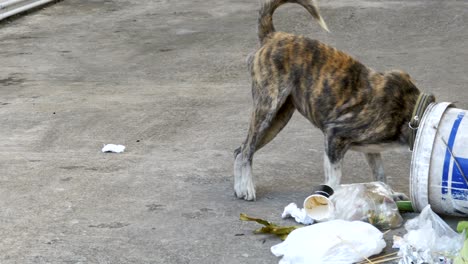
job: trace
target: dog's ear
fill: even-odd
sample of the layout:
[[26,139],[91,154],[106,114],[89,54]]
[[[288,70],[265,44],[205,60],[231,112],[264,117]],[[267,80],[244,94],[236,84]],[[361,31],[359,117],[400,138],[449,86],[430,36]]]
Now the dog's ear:
[[399,81],[403,84],[409,84],[415,86],[416,86],[415,81],[415,80],[411,78],[411,77],[407,72],[400,70],[393,70],[387,73],[396,79],[397,80],[401,80]]
[[389,72],[391,73],[389,74],[395,75],[393,76],[399,77],[405,80],[407,80],[413,82],[412,78],[411,77],[408,73],[401,70],[393,70]]
[[417,94],[419,93],[417,88],[415,84],[408,73],[405,72],[400,70],[391,70],[393,71],[386,72],[385,77],[386,75],[386,80],[385,87],[391,90],[397,89],[398,90],[405,93]]

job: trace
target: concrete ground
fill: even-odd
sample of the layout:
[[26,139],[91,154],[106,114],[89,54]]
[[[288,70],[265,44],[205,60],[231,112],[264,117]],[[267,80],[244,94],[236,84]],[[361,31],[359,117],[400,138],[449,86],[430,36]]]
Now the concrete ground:
[[[245,56],[257,46],[256,25],[258,2],[249,0],[155,0],[128,1],[122,0],[68,0],[11,20],[0,22],[0,250],[0,263],[275,263],[278,259],[270,253],[270,247],[280,241],[274,237],[251,234],[258,224],[239,221],[239,213],[265,218],[281,224],[293,224],[292,220],[280,220],[280,213],[289,202],[301,204],[314,185],[322,183],[322,134],[298,114],[275,140],[256,155],[254,168],[257,182],[257,202],[247,202],[233,197],[233,151],[245,138],[251,99]],[[325,33],[300,6],[290,5],[279,8],[274,19],[277,29],[306,35],[330,44],[353,55],[367,65],[381,71],[397,68],[408,71],[421,90],[434,93],[440,101],[457,101],[459,108],[468,109],[467,77],[468,63],[468,3],[464,1],[333,0],[320,2],[322,14],[332,33]],[[410,153],[389,153],[384,155],[389,184],[398,191],[408,192]],[[344,183],[372,180],[361,154],[348,153],[345,160]],[[123,154],[105,154],[100,151],[105,143],[124,144],[127,148]]]

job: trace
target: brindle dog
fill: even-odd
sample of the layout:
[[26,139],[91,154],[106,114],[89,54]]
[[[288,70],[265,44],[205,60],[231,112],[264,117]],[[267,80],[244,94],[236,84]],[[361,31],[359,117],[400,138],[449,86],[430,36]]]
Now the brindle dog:
[[287,3],[296,3],[302,6],[327,30],[326,25],[312,0],[266,0],[259,13],[258,32],[260,47],[247,60],[252,79],[253,108],[247,137],[241,147],[235,150],[234,181],[235,196],[248,200],[256,200],[255,188],[252,177],[252,163],[254,152],[266,145],[282,130],[296,110],[322,131],[325,137],[324,167],[326,184],[333,186],[340,184],[342,160],[348,150],[363,151],[376,180],[386,182],[380,152],[390,147],[408,146],[408,136],[411,132],[408,125],[416,101],[420,93],[407,73],[400,71],[393,71],[382,73],[372,70],[345,53],[318,41],[305,37],[275,31],[272,21],[273,12],[281,5]]

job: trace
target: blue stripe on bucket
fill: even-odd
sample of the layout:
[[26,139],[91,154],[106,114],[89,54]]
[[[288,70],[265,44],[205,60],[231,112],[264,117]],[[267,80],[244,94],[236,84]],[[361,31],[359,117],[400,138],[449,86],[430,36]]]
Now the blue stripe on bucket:
[[450,151],[451,152],[452,151],[455,140],[458,130],[460,124],[464,116],[465,112],[460,112],[457,117],[453,124],[452,128],[447,145],[449,145],[447,147],[444,164],[443,170],[442,181],[442,194],[447,194],[448,192],[448,174],[451,157]]
[[468,193],[468,184],[465,179],[466,178],[462,175],[466,175],[466,174],[463,170],[464,168],[468,168],[468,159],[457,157],[456,156],[456,161],[457,161],[462,171],[459,170],[457,165],[453,164],[452,170],[451,189],[451,195],[453,199],[458,200],[467,201]]

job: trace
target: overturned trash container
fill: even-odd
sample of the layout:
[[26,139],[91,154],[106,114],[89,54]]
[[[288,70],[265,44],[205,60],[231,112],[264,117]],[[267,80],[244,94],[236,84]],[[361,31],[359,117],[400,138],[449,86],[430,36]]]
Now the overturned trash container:
[[446,102],[430,104],[425,111],[418,128],[413,151],[411,164],[410,185],[410,194],[414,210],[419,212],[429,204],[435,212],[446,215],[461,216],[468,216],[468,111],[456,108],[453,104]]

